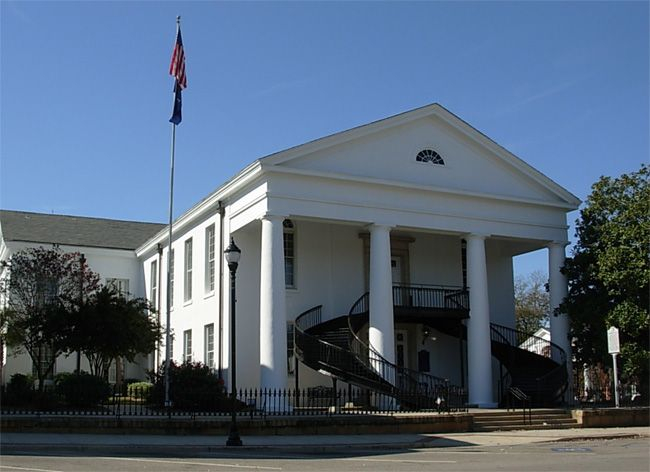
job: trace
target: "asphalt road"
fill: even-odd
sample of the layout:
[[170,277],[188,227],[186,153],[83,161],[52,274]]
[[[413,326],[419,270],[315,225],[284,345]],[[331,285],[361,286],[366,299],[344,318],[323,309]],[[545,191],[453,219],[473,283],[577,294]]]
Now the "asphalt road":
[[77,452],[68,455],[63,453],[35,455],[31,452],[25,455],[16,453],[0,455],[0,472],[120,472],[143,471],[168,472],[186,471],[193,472],[244,471],[248,470],[317,472],[334,471],[392,472],[431,471],[439,472],[454,471],[535,471],[646,472],[650,471],[650,451],[648,438],[632,439],[618,439],[541,443],[507,446],[480,446],[445,448],[431,448],[408,450],[379,450],[339,449],[307,454],[296,451],[282,451],[261,449],[196,453],[186,457],[175,456],[172,449],[167,456],[98,456],[91,454],[86,456]]

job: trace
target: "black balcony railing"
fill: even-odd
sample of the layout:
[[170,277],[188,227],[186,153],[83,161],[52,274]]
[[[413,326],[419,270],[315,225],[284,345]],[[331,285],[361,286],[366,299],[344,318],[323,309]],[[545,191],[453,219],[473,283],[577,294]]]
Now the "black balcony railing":
[[422,285],[410,285],[397,285],[393,286],[393,300],[394,306],[400,308],[423,309],[429,309],[449,311],[461,311],[465,312],[469,311],[469,292],[467,288],[457,287]]

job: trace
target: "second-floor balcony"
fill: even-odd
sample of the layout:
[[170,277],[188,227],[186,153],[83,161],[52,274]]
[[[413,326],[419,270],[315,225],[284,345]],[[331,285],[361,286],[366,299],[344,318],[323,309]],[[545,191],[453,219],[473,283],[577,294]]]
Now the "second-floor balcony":
[[407,285],[393,285],[393,296],[394,312],[396,316],[424,318],[428,317],[439,318],[454,318],[461,319],[469,317],[469,289],[465,287],[456,287],[429,285],[411,284]]

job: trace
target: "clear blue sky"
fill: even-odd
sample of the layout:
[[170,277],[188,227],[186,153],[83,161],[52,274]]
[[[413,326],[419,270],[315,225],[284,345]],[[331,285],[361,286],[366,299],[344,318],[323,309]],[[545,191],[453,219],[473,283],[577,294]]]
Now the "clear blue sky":
[[[636,170],[649,159],[649,2],[263,2],[25,2],[1,0],[1,124],[0,207],[6,209],[163,222],[167,220],[172,79],[167,73],[175,34],[175,15],[181,15],[187,62],[188,87],[183,97],[183,123],[178,127],[175,214],[179,215],[253,160],[307,141],[431,103],[438,102],[584,200],[599,175],[618,175]],[[546,269],[546,255],[542,252],[516,261],[517,273]]]

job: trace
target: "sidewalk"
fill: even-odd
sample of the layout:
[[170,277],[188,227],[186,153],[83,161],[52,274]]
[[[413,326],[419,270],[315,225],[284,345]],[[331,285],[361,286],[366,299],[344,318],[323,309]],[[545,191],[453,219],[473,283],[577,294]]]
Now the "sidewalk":
[[[344,435],[257,436],[244,436],[242,449],[269,449],[281,451],[296,451],[306,453],[313,453],[336,449],[396,449],[446,447],[503,446],[547,442],[643,437],[650,437],[650,427],[628,427],[624,428],[604,428],[512,431],[481,433],[421,434]],[[241,449],[225,447],[226,436],[172,435],[63,434],[49,433],[1,433],[0,438],[0,451],[4,454],[12,453],[79,452],[105,454],[159,454],[163,455],[201,453]]]

